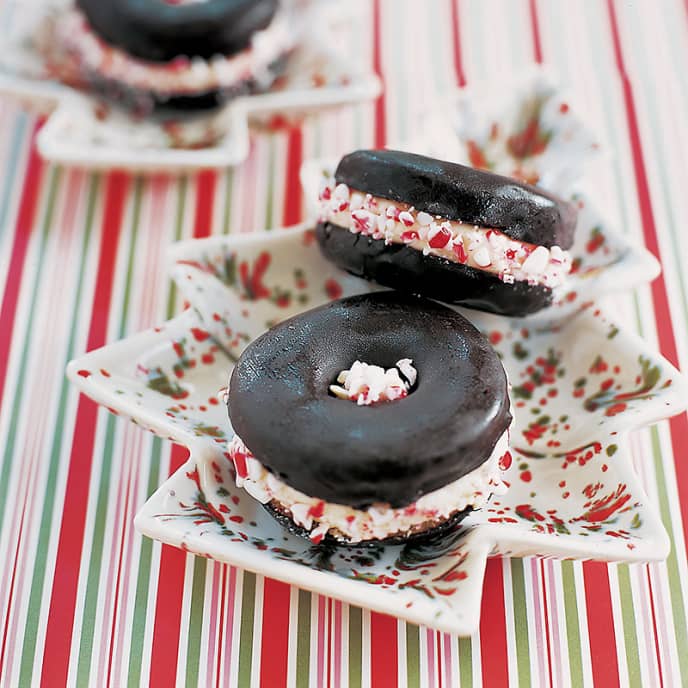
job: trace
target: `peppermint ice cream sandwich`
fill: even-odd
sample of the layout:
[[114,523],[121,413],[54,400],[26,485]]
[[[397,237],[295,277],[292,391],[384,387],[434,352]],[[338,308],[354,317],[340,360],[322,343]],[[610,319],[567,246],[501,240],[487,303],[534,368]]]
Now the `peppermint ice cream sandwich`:
[[282,69],[294,42],[277,0],[78,0],[75,7],[66,11],[55,23],[50,53],[66,53],[81,81],[90,88],[142,115],[175,113],[213,108],[236,96],[268,88]]
[[246,348],[233,371],[228,392],[228,411],[235,433],[228,450],[240,485],[288,527],[318,543],[325,539],[339,543],[402,542],[451,527],[473,510],[484,506],[493,492],[502,491],[501,468],[510,462],[508,434],[511,418],[506,375],[498,357],[485,338],[463,316],[437,303],[396,292],[385,291],[342,299],[304,313],[274,327]]
[[326,180],[320,192],[320,218],[316,232],[323,255],[345,270],[383,285],[470,307],[516,317],[536,312],[552,303],[554,291],[561,287],[572,266],[568,249],[572,246],[577,214],[573,205],[535,187],[485,171],[409,153],[387,150],[359,150],[342,158],[332,179]]

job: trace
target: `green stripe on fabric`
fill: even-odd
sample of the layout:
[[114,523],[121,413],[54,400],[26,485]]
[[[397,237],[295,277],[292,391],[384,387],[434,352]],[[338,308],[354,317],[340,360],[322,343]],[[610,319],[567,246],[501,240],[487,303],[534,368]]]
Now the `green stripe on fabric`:
[[[24,346],[21,355],[15,393],[10,418],[5,449],[2,460],[2,471],[0,475],[0,533],[4,525],[5,513],[14,449],[19,423],[19,414],[26,387],[27,366],[30,350],[30,346]],[[59,168],[53,168],[51,175],[42,225],[38,262],[36,273],[40,275],[43,267],[48,231],[52,217],[60,173]],[[36,279],[31,296],[30,306],[28,310],[29,316],[23,341],[29,342],[33,326],[38,295],[40,279]],[[17,228],[18,233],[29,228]]]
[[522,559],[512,559],[510,563],[512,586],[513,609],[514,619],[514,635],[516,647],[517,670],[519,685],[525,686],[530,685],[531,679],[529,635],[527,631],[528,627],[528,619],[525,577],[525,567]]
[[[116,429],[118,425],[118,417],[108,414],[107,419],[95,511],[95,516],[91,541],[91,553],[89,561],[79,647],[76,679],[78,685],[88,685],[90,678],[96,623],[100,593],[100,580],[104,562],[105,535],[108,519],[108,512],[110,504],[109,495],[111,483]],[[127,259],[127,268],[123,299],[118,328],[118,338],[123,338],[126,332],[126,322],[129,309],[137,238],[140,220],[142,188],[141,180],[137,179],[134,190],[130,241]]]
[[185,686],[198,686],[202,635],[203,625],[202,627],[204,605],[205,583],[207,568],[207,560],[201,557],[195,557],[194,562],[189,629],[187,647],[187,659],[185,681]]
[[256,574],[244,570],[243,576],[241,615],[240,627],[238,677],[237,681],[239,686],[249,686],[251,678],[253,637],[254,631],[254,614],[255,606]]
[[579,604],[577,597],[576,582],[573,562],[564,560],[561,564],[561,576],[564,601],[566,631],[569,662],[569,668],[572,686],[582,686],[584,680],[581,641],[578,610]]
[[15,186],[8,180],[21,181],[25,176],[17,174],[17,170],[19,162],[19,154],[26,144],[27,131],[28,127],[28,115],[23,112],[17,114],[14,129],[9,135],[12,145],[11,150],[7,158],[5,181],[5,186],[0,203],[0,240],[8,227],[7,220]]
[[[323,142],[324,132],[323,121],[319,118],[314,121],[311,125],[311,130],[315,130],[315,134],[313,137],[313,145],[310,157],[315,159],[319,159],[323,157]],[[304,151],[304,155],[308,152]]]
[[349,684],[350,688],[361,688],[362,684],[362,626],[362,608],[349,606],[349,656],[348,660],[349,674]]
[[633,601],[629,565],[617,565],[617,571],[618,583],[625,649],[629,687],[642,687],[642,680],[639,655],[640,651],[635,620],[635,612]]
[[408,623],[406,625],[406,662],[407,682],[408,688],[422,688],[420,681],[420,643],[419,626]]
[[[49,477],[40,526],[29,604],[24,625],[24,636],[20,666],[20,678],[19,685],[29,685],[31,680],[36,646],[36,640],[47,560],[50,526],[54,493],[51,489],[55,484]],[[3,458],[3,475],[0,488],[0,532],[2,529],[9,477],[4,475],[10,469],[19,422],[18,418],[26,384],[30,346],[25,346],[22,352],[17,380],[15,397],[12,409],[7,442]],[[47,200],[42,224],[39,254],[35,274],[42,275],[47,243],[52,221],[58,188],[62,173],[60,168],[53,168],[49,184]],[[34,326],[34,319],[41,281],[39,277],[34,283],[24,341],[29,343]],[[50,464],[49,473],[56,480],[56,466]],[[46,509],[48,503],[52,506]],[[64,414],[63,405],[61,409]],[[55,426],[61,429],[60,425]]]
[[459,676],[461,688],[471,688],[473,684],[473,671],[472,648],[472,642],[470,637],[462,637],[458,639],[458,650]]
[[634,290],[633,306],[636,325],[636,331],[641,337],[645,337],[644,328],[642,322],[643,314],[639,299],[637,294],[637,290]]
[[311,605],[312,599],[311,594],[303,590],[298,590],[297,636],[296,665],[296,684],[297,688],[307,688],[309,684],[310,648]]
[[135,184],[133,196],[133,207],[131,225],[131,232],[128,256],[127,257],[127,267],[123,298],[119,325],[118,330],[118,339],[123,339],[127,334],[127,319],[129,312],[133,279],[133,271],[137,246],[137,240],[140,223],[142,192],[142,182],[141,178],[137,178]]
[[96,516],[91,543],[91,556],[89,561],[84,608],[80,637],[77,670],[77,685],[88,685],[90,676],[99,594],[99,584],[102,567],[104,544],[104,535],[106,527],[113,451],[114,451],[115,424],[113,416],[108,415],[106,425],[103,453],[103,460],[96,507]]
[[232,170],[227,170],[225,173],[225,182],[224,187],[225,191],[224,196],[224,203],[222,225],[222,233],[226,235],[230,233],[231,229],[231,217],[232,197],[232,193],[234,174]]
[[[175,241],[179,241],[182,237],[182,230],[184,223],[188,182],[188,177],[184,176],[179,179],[177,191],[177,205],[175,229]],[[176,311],[177,289],[175,284],[171,280],[168,295],[166,309],[166,318],[172,318]]]
[[[145,639],[153,546],[153,540],[141,536],[141,545],[139,557],[132,623],[131,640],[127,682],[129,686],[139,686],[141,681],[141,661]],[[146,494],[150,495],[158,487],[160,476],[160,464],[162,453],[162,440],[156,436],[152,440],[149,462],[150,466]]]
[[679,550],[683,555],[682,543],[678,547],[673,528],[666,479],[662,457],[658,430],[656,426],[651,428],[651,439],[654,458],[655,471],[661,518],[672,544],[670,552],[666,562],[666,570],[668,578],[674,632],[677,646],[678,660],[681,677],[681,685],[688,685],[688,629],[686,625],[686,609],[682,591],[681,578],[677,554]]
[[274,200],[276,167],[276,150],[277,138],[276,134],[272,134],[267,137],[268,143],[268,168],[266,174],[267,183],[266,194],[266,203],[265,226],[266,231],[282,225],[282,221],[275,218],[275,204]]

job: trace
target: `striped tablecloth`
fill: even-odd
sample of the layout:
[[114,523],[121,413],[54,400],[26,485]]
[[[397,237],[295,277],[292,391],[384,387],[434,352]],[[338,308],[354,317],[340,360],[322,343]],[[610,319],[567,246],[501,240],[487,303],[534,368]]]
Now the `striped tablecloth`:
[[490,560],[487,570],[480,632],[461,640],[358,609],[143,539],[132,528],[133,515],[160,483],[183,462],[187,453],[98,408],[68,385],[62,371],[72,357],[160,322],[182,308],[166,275],[165,246],[178,239],[296,223],[304,212],[296,173],[302,160],[412,136],[421,112],[453,87],[519,72],[533,63],[546,63],[574,88],[588,120],[614,153],[595,182],[600,203],[621,227],[661,259],[663,276],[614,302],[618,315],[673,363],[688,369],[688,230],[687,156],[688,150],[688,4],[683,0],[555,2],[551,0],[383,0],[371,2],[369,21],[355,29],[350,50],[365,56],[384,80],[387,93],[375,103],[323,115],[294,129],[256,134],[249,159],[238,169],[178,177],[160,175],[143,178],[120,172],[98,174],[50,166],[39,159],[33,144],[39,122],[10,103],[0,103],[0,680],[1,686],[282,686],[412,686],[593,685],[688,686],[688,577],[684,533],[688,512],[688,426],[686,414],[635,435],[638,469],[674,544],[666,563],[625,566],[546,560]]

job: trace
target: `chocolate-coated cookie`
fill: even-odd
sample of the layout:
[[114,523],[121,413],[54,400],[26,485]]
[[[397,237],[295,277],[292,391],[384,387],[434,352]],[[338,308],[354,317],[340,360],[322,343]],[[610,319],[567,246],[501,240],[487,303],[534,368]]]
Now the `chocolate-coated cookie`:
[[[299,315],[272,328],[245,349],[231,376],[227,407],[234,430],[258,461],[293,489],[328,502],[364,508],[377,502],[401,507],[464,476],[485,462],[511,422],[506,376],[498,356],[480,332],[461,315],[437,303],[396,292],[377,292],[338,300]],[[364,407],[332,396],[328,387],[356,360],[388,368],[402,358],[412,359],[418,375],[415,387],[403,400]]]

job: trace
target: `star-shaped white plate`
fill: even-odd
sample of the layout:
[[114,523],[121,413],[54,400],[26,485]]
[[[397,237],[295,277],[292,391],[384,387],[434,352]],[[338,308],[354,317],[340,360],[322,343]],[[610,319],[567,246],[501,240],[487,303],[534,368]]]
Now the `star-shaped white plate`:
[[[357,19],[355,13],[341,3],[315,2],[300,11],[299,24],[310,29],[299,33],[304,37],[288,59],[286,72],[269,92],[237,98],[211,115],[165,125],[133,118],[116,108],[106,107],[100,99],[53,81],[37,45],[36,37],[48,19],[69,4],[67,0],[38,0],[28,3],[11,0],[0,7],[0,40],[4,48],[0,59],[0,94],[14,97],[49,115],[38,136],[37,145],[42,156],[54,162],[96,168],[123,167],[138,170],[183,170],[238,165],[249,152],[249,121],[270,126],[276,117],[283,122],[321,109],[368,100],[379,94],[380,84],[377,77],[338,53],[333,47],[342,43],[334,37]],[[213,143],[198,145],[204,139],[212,139]]]
[[640,339],[618,328],[595,305],[583,304],[555,328],[464,310],[499,351],[510,379],[516,422],[512,431],[513,461],[506,474],[511,490],[465,520],[460,530],[420,546],[328,550],[285,532],[248,494],[235,487],[225,445],[233,433],[218,393],[226,383],[234,361],[248,343],[275,322],[334,298],[369,290],[371,285],[341,272],[321,257],[311,230],[304,226],[282,230],[183,242],[173,247],[174,277],[191,308],[164,325],[87,354],[69,365],[68,374],[84,393],[118,413],[191,449],[190,461],[153,495],[135,519],[141,532],[172,545],[350,602],[446,631],[467,635],[477,629],[485,561],[490,555],[537,555],[617,561],[660,560],[668,553],[668,539],[632,468],[628,431],[681,411],[688,402],[688,386],[678,372]]

